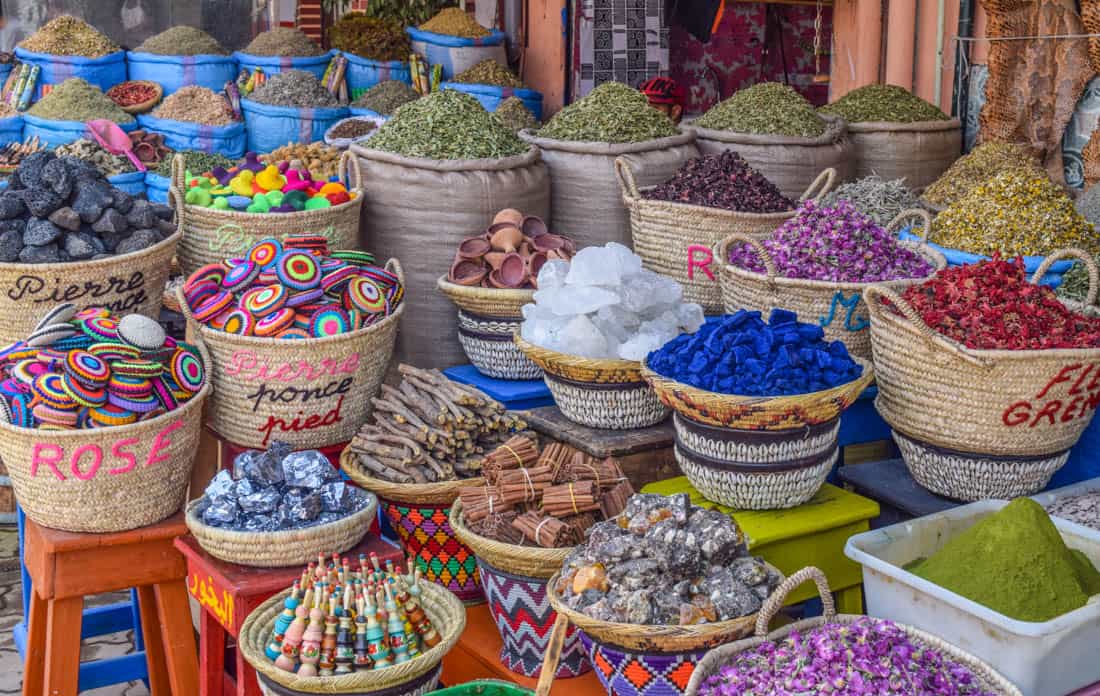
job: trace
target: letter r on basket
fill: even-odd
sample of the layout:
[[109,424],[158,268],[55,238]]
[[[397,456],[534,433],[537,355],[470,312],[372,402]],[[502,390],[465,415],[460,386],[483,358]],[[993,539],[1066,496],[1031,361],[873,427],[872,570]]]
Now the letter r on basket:
[[[715,281],[715,276],[709,266],[713,261],[713,253],[710,248],[703,245],[696,244],[688,245],[688,276],[689,280],[694,280],[695,268],[697,267],[701,269],[711,281]],[[695,258],[696,253],[700,254],[700,259]]]

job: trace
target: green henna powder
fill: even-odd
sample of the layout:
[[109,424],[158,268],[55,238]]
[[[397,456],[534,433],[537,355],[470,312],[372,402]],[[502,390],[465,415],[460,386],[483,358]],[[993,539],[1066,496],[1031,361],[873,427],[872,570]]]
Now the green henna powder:
[[1022,498],[1013,501],[1000,511],[982,520],[966,531],[951,539],[937,552],[927,559],[916,561],[906,568],[918,576],[1014,619],[1033,622],[1043,622],[1082,607],[1091,595],[1100,593],[1100,573],[1083,553],[1068,548],[1045,510],[1033,500]]

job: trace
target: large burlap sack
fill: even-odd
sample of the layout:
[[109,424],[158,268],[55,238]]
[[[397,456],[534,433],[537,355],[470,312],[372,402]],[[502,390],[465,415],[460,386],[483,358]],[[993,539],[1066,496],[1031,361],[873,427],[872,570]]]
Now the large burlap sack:
[[554,232],[570,236],[579,248],[616,241],[631,248],[632,240],[629,216],[615,170],[615,159],[626,155],[639,188],[660,184],[667,180],[688,160],[699,155],[693,131],[686,131],[674,136],[636,143],[618,144],[568,141],[542,138],[527,130],[519,132],[520,137],[539,148],[550,173]]
[[925,121],[909,123],[879,122],[848,123],[849,137],[853,145],[856,162],[856,179],[875,174],[887,180],[904,178],[908,187],[919,192],[941,176],[961,154],[962,146],[961,122],[957,119],[941,121]]
[[536,148],[522,155],[500,159],[462,160],[435,160],[405,157],[352,144],[349,151],[358,157],[363,174],[363,224],[360,230],[360,245],[380,258],[405,258],[406,305],[395,353],[395,362],[406,362],[421,367],[443,368],[468,362],[458,340],[456,313],[450,300],[436,289],[436,280],[448,272],[460,240],[484,231],[497,211],[510,207],[550,222],[550,175]]
[[840,183],[854,179],[856,168],[855,150],[848,136],[848,125],[842,118],[824,117],[828,124],[825,132],[817,138],[753,134],[709,129],[689,124],[685,128],[695,131],[697,147],[702,155],[716,155],[727,150],[733,150],[778,187],[787,198],[797,199],[824,169],[835,169]]

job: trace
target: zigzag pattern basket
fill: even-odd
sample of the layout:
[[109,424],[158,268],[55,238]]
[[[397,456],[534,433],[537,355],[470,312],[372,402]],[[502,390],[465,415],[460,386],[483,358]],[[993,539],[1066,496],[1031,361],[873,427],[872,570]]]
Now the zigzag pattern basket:
[[476,603],[484,600],[476,557],[468,547],[457,539],[449,522],[450,505],[422,503],[413,504],[382,500],[382,508],[408,556],[413,558],[427,580],[445,587],[464,602]]
[[481,316],[458,310],[458,333],[459,341],[467,357],[478,371],[492,378],[514,380],[532,380],[541,376],[542,370],[522,353],[513,341],[513,337],[520,329],[522,320],[515,320]]
[[585,634],[581,632],[581,641],[588,654],[600,681],[611,696],[683,696],[693,672],[708,650],[666,654],[662,653],[645,653],[624,650],[612,645],[595,642]]
[[970,502],[988,499],[1010,499],[1034,494],[1046,487],[1052,477],[1069,459],[1070,450],[1050,455],[1026,456],[1002,456],[965,453],[942,448],[907,437],[894,429],[892,435],[913,478],[923,487],[935,493],[952,499]]

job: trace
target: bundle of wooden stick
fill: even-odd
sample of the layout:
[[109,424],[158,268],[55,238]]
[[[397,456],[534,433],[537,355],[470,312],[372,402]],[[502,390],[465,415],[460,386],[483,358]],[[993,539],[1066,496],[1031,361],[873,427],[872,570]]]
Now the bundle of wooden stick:
[[383,383],[381,394],[372,400],[374,411],[370,421],[362,427],[350,444],[363,470],[371,476],[395,483],[430,483],[480,476],[485,455],[527,426],[524,421],[476,388],[452,382],[437,370],[425,370],[402,364],[398,368],[403,379],[397,388]]

